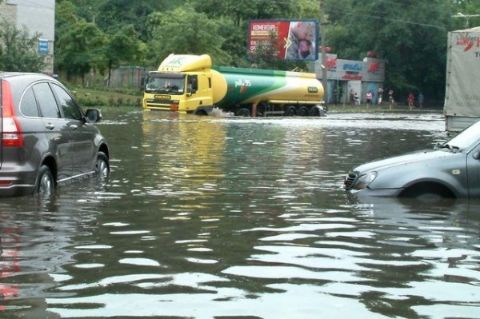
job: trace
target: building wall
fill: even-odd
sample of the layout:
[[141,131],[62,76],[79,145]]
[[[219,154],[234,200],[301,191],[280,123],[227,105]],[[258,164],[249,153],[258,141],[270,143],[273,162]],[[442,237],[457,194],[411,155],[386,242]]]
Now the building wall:
[[[385,77],[385,61],[381,59],[367,57],[362,60],[351,60],[339,59],[336,54],[327,54],[325,61],[326,74],[327,78],[326,98],[326,102],[330,104],[345,103],[350,103],[350,92],[357,93],[360,102],[366,102],[366,92],[371,91],[373,95],[373,102],[377,103],[379,95],[378,90],[382,88]],[[312,72],[316,73],[316,77],[321,80],[323,75],[322,60],[320,59],[310,66]]]
[[39,54],[45,55],[46,66],[43,72],[53,74],[54,52],[55,20],[55,0],[4,0],[0,5],[0,18],[6,19],[8,21],[12,21],[18,29],[26,29],[32,37],[33,36],[38,33],[40,36],[41,41],[45,46],[48,42],[48,52],[42,53],[39,49]]
[[0,19],[3,20],[5,19],[6,20],[13,23],[14,21],[15,23],[16,15],[16,11],[17,7],[12,5],[6,4],[11,2],[7,0],[5,0],[1,3],[0,4]]

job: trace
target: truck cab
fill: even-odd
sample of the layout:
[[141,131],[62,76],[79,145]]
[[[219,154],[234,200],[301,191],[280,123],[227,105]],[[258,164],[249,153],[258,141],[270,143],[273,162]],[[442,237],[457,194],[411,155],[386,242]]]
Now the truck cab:
[[210,114],[213,108],[211,69],[211,58],[207,55],[198,56],[184,55],[171,55],[162,62],[157,71],[153,71],[149,73],[145,84],[145,89],[143,103],[143,107],[147,109],[169,111],[174,111],[184,113],[191,113],[199,115],[206,115]]

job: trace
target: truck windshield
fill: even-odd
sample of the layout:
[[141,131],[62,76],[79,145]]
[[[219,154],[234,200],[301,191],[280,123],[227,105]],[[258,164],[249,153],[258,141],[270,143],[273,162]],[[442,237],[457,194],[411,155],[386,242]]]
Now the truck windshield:
[[148,93],[163,93],[175,95],[180,95],[184,93],[185,80],[183,75],[165,74],[160,73],[156,74],[150,74],[146,81],[145,90]]

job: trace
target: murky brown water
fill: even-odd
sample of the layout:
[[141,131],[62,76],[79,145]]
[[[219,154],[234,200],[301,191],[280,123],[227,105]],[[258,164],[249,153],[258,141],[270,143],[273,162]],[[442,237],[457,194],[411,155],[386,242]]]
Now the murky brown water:
[[95,186],[93,179],[62,186],[57,197],[49,203],[39,203],[29,198],[2,199],[0,206],[0,318],[104,318],[108,317],[173,318],[442,318],[450,317],[480,318],[480,203],[458,201],[447,207],[422,207],[393,199],[369,203],[352,202],[341,188],[344,174],[355,165],[380,157],[429,147],[445,138],[443,118],[438,114],[356,115],[331,113],[327,118],[294,118],[245,119],[183,116],[141,111],[114,112],[109,110],[100,126],[112,148],[112,177],[107,185]]

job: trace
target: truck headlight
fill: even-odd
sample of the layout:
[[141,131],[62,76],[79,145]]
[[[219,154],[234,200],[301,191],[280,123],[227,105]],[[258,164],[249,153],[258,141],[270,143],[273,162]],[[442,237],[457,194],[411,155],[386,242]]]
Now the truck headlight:
[[373,182],[377,176],[377,172],[375,171],[371,171],[364,174],[359,177],[355,186],[356,189],[362,189],[366,188],[369,184]]

